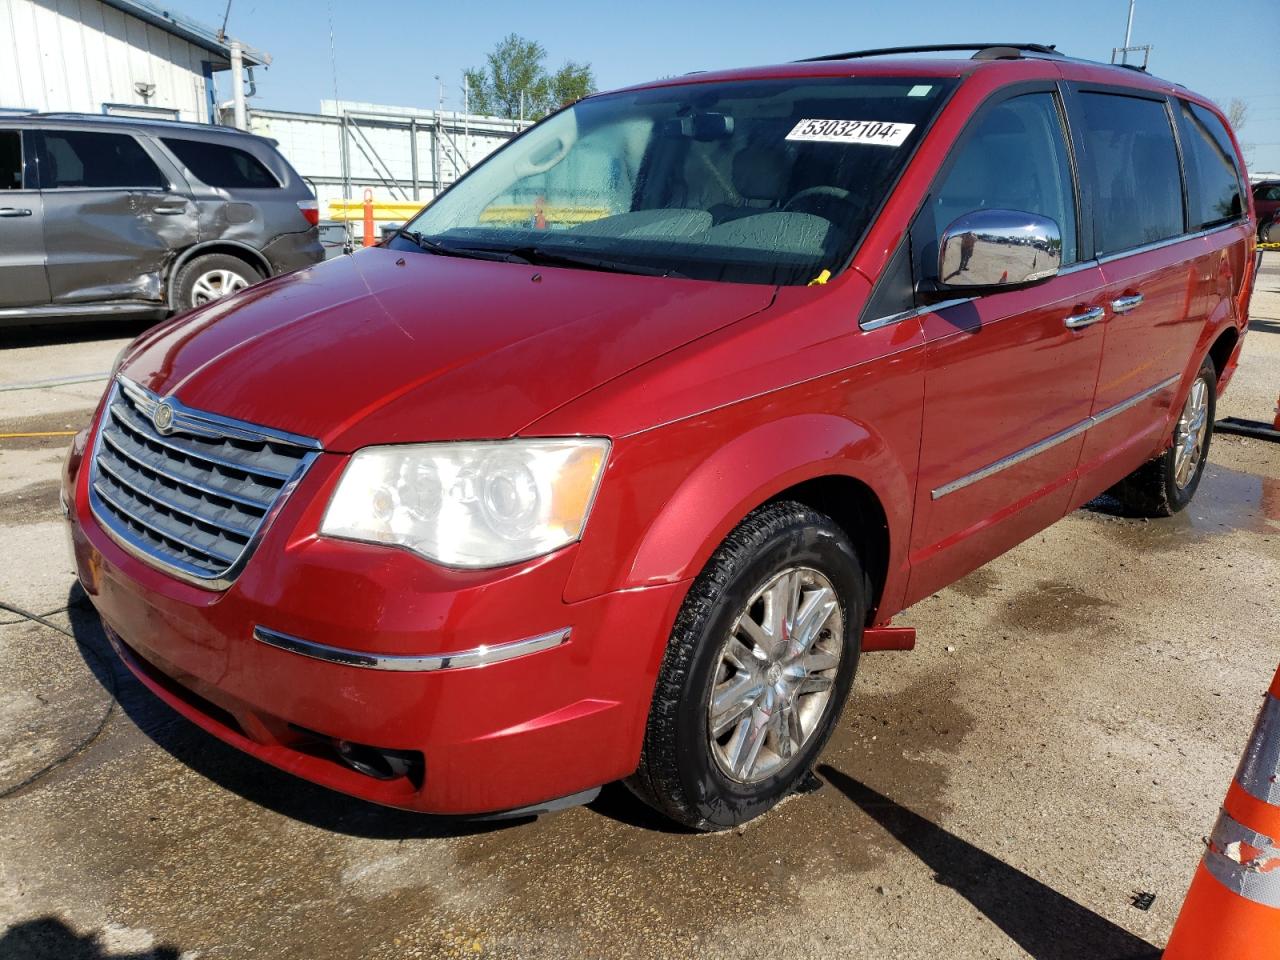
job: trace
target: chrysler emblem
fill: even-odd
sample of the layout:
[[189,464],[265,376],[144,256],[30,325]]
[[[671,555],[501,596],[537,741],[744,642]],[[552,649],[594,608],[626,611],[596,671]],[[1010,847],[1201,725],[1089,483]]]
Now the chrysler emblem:
[[173,407],[167,400],[158,404],[153,412],[152,419],[153,425],[158,432],[166,435],[170,433],[173,427],[174,413]]

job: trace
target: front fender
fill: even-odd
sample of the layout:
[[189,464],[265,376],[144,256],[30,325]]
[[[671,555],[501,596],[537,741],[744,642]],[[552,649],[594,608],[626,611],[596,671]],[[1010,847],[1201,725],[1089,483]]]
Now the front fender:
[[[878,496],[891,531],[907,529],[910,507],[910,478],[889,444],[868,425],[836,415],[812,412],[787,416],[761,423],[753,404],[734,414],[731,430],[707,452],[708,432],[725,432],[727,425],[700,417],[629,438],[615,448],[609,472],[617,478],[607,476],[568,584],[566,599],[574,600],[604,592],[686,580],[696,575],[729,532],[754,508],[791,487],[819,477],[838,476],[860,480]],[[890,572],[900,563],[891,535]]]

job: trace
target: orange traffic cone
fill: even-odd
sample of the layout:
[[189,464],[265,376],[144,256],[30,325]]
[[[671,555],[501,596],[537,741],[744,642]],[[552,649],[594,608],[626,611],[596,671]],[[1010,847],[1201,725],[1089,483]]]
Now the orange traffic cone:
[[1276,960],[1280,955],[1280,671],[1276,672],[1253,733],[1197,869],[1164,954],[1164,960]]

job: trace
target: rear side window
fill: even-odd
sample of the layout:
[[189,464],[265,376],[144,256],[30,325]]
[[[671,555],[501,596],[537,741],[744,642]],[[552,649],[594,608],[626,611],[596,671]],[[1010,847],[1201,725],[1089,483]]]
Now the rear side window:
[[1076,204],[1070,164],[1061,119],[1053,94],[1036,92],[1004,101],[984,113],[972,135],[962,145],[953,164],[932,200],[938,237],[956,218],[980,209],[1005,209],[1032,213],[1055,220],[1062,234],[1062,264],[1070,264],[1077,260]]
[[1128,96],[1096,93],[1082,93],[1086,145],[1096,199],[1096,241],[1099,254],[1111,253],[1174,237],[1183,232],[1182,184],[1179,161],[1165,102]]
[[1189,219],[1192,230],[1228,222],[1243,216],[1244,208],[1241,174],[1236,164],[1234,149],[1229,136],[1221,121],[1209,111],[1196,104],[1180,102],[1180,126],[1188,177]]
[[138,142],[131,135],[85,131],[44,131],[40,161],[41,186],[46,189],[85,187],[108,188],[167,188],[168,184],[161,172]]
[[210,187],[234,189],[239,188],[278,188],[280,184],[267,168],[256,158],[246,151],[230,146],[202,141],[172,138],[163,138],[162,142],[199,180]]
[[1254,190],[1254,197],[1255,201],[1264,201],[1269,202],[1276,201],[1280,201],[1280,185],[1271,185],[1266,184],[1258,186]]
[[21,134],[17,131],[0,131],[0,190],[8,190],[21,189],[23,185],[22,180],[23,170],[21,152]]

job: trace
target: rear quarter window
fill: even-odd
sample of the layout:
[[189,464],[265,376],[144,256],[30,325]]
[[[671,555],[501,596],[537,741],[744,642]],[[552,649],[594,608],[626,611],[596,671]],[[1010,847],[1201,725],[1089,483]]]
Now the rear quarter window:
[[1087,165],[1094,189],[1096,245],[1100,254],[1112,253],[1178,236],[1184,229],[1181,170],[1169,116],[1164,101],[1117,94],[1085,92],[1079,96],[1083,106]]
[[195,177],[210,187],[232,189],[271,189],[280,187],[279,181],[259,160],[247,151],[235,147],[203,141],[174,138],[162,138],[162,142]]
[[1244,215],[1243,179],[1230,138],[1220,119],[1201,106],[1182,101],[1179,110],[1179,121],[1188,180],[1189,216],[1191,229],[1204,228],[1236,220]]

